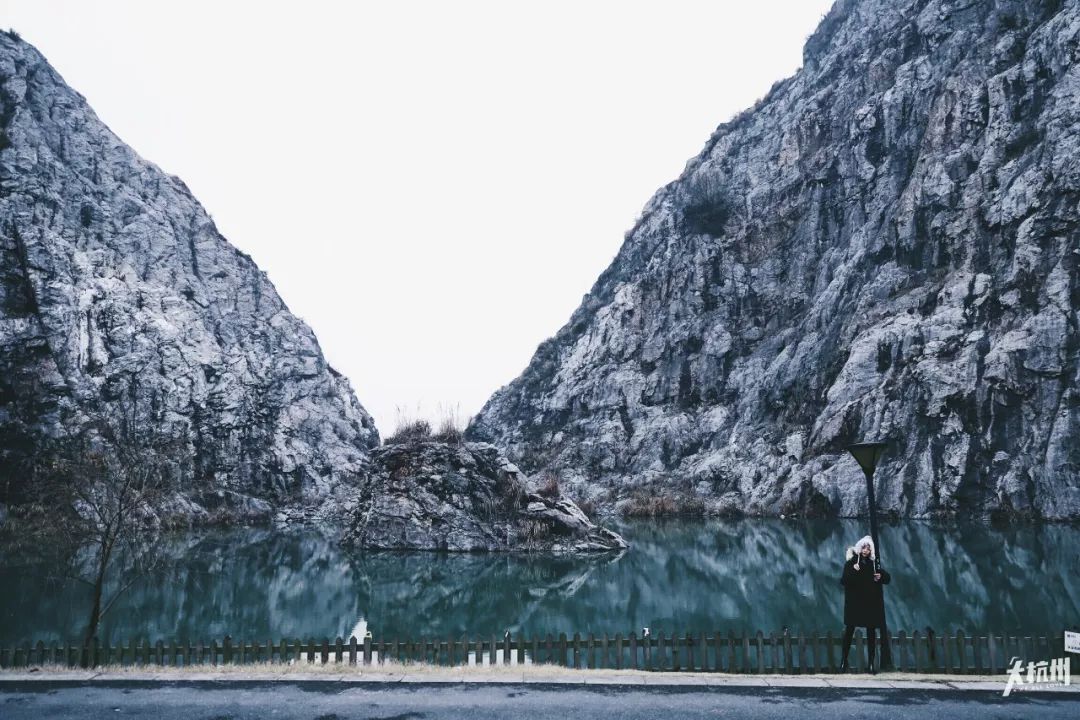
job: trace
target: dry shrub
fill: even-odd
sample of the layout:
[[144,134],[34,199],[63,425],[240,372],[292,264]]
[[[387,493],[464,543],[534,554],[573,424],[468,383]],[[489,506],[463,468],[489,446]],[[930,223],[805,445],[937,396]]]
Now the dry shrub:
[[549,538],[552,534],[552,528],[550,524],[546,522],[537,520],[526,520],[521,523],[521,538],[526,542],[540,542]]
[[682,516],[703,516],[706,510],[704,500],[698,496],[687,492],[673,491],[669,489],[657,488],[640,489],[631,494],[621,508],[621,514],[626,517],[659,517]]
[[384,440],[384,444],[401,444],[415,442],[420,442],[432,439],[432,433],[430,424],[426,420],[418,419],[401,424],[399,423],[393,434]]
[[561,495],[561,491],[558,473],[551,471],[546,471],[541,478],[541,483],[537,492],[540,496],[551,499],[557,498]]
[[432,436],[433,440],[451,444],[461,444],[464,439],[464,431],[468,423],[462,418],[459,405],[440,406],[440,417],[438,429]]
[[400,406],[396,406],[396,426],[394,432],[383,440],[384,444],[404,444],[432,440],[432,429],[430,423],[426,420],[417,416],[419,412],[419,407],[416,416]]
[[580,497],[574,500],[575,503],[584,514],[591,519],[594,517],[596,510],[595,504],[593,500],[588,498]]

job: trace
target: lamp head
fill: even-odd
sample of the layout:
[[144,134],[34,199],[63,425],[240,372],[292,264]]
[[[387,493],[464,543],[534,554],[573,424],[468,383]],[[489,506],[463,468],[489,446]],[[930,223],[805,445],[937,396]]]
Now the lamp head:
[[863,470],[865,474],[872,475],[884,451],[887,446],[887,442],[860,442],[847,447],[848,451],[855,459]]

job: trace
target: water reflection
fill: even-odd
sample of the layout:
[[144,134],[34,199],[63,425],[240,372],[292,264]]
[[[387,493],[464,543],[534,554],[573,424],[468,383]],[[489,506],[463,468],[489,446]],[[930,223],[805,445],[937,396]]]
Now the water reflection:
[[[110,638],[207,639],[229,633],[238,638],[362,636],[369,628],[377,638],[518,633],[626,633],[646,627],[666,631],[839,628],[843,601],[837,582],[845,546],[866,532],[857,521],[632,522],[618,528],[633,546],[619,558],[588,559],[418,553],[378,553],[350,556],[318,533],[245,530],[174,536],[168,540],[169,569],[128,591],[102,624]],[[954,628],[1056,632],[1079,621],[1078,592],[1080,527],[1041,525],[993,529],[977,524],[949,526],[904,522],[882,528],[883,555],[894,579],[887,596],[890,623],[895,629]],[[0,641],[4,643],[80,637],[88,605],[86,589],[74,584],[50,584],[41,579],[41,567],[12,565],[10,557],[0,572]]]

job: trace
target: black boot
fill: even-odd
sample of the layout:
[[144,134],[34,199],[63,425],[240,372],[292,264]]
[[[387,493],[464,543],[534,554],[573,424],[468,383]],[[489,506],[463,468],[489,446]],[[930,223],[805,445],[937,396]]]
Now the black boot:
[[843,643],[842,660],[838,672],[841,673],[851,672],[848,661],[854,630],[854,626],[846,626],[843,639]]

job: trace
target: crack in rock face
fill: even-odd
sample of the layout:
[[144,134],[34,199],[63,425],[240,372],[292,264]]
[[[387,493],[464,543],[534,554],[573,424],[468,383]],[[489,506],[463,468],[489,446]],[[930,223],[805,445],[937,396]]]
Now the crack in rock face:
[[181,444],[175,468],[185,491],[168,512],[189,520],[267,519],[275,506],[323,497],[342,480],[364,474],[370,449],[380,442],[373,421],[356,398],[347,380],[328,365],[311,329],[289,311],[266,276],[249,257],[229,244],[184,184],[143,159],[121,142],[32,47],[10,34],[0,32],[0,503],[18,501],[25,489],[25,466],[42,439],[77,432],[91,414],[155,429]]
[[494,442],[527,472],[554,471],[579,494],[613,498],[613,509],[643,487],[694,493],[712,513],[854,515],[866,513],[865,482],[844,448],[855,441],[887,438],[891,444],[877,473],[877,503],[889,514],[920,517],[954,514],[1059,519],[1080,518],[1080,406],[1077,308],[1080,304],[1080,69],[1080,1],[839,0],[806,45],[803,67],[749,110],[720,126],[680,177],[654,195],[615,259],[563,328],[540,346],[523,375],[493,395],[466,432],[470,439]]

